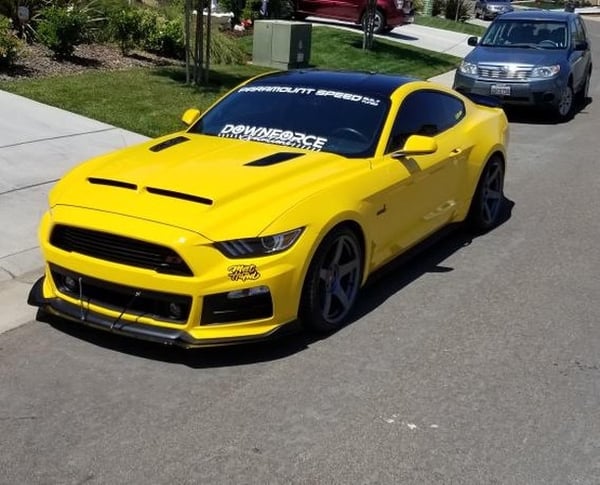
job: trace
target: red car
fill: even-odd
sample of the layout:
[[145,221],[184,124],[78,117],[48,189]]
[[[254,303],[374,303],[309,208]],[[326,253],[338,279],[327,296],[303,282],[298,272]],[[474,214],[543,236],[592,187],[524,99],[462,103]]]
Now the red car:
[[[367,0],[296,0],[295,9],[295,18],[302,19],[308,16],[315,16],[332,19],[353,22],[357,24],[362,24],[364,20],[367,7]],[[414,19],[413,0],[376,0],[376,11],[374,32],[379,33],[387,31],[397,26],[412,23]]]

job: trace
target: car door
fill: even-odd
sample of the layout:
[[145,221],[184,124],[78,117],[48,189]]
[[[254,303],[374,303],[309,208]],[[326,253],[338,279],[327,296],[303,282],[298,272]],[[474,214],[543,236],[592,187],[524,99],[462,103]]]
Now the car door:
[[359,0],[299,0],[298,4],[301,11],[317,16],[328,17],[338,19],[354,21],[357,17],[358,7]]
[[582,87],[586,77],[590,59],[590,53],[589,46],[585,49],[578,49],[577,47],[588,41],[584,25],[581,19],[577,17],[571,19],[569,29],[571,32],[571,44],[569,58],[569,62],[571,66],[571,70],[573,75],[573,88],[577,91]]
[[[406,97],[398,110],[383,159],[378,163],[387,171],[390,182],[385,193],[381,194],[380,207],[387,213],[379,218],[379,246],[374,253],[375,261],[384,261],[413,245],[444,225],[451,219],[456,208],[460,185],[466,171],[466,158],[471,145],[462,134],[461,123],[465,115],[465,107],[462,100],[450,94],[430,89],[414,91]],[[435,153],[410,157],[398,157],[393,154],[402,148],[409,136],[414,134],[431,136],[438,145]]]

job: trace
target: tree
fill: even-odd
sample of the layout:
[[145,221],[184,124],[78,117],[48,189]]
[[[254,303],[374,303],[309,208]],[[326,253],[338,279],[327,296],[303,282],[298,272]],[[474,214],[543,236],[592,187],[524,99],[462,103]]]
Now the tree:
[[373,36],[375,24],[376,4],[376,0],[367,0],[366,11],[364,15],[363,24],[363,50],[371,50],[373,43]]
[[[212,14],[211,2],[206,0],[185,0],[185,19],[184,23],[185,39],[186,82],[189,84],[196,84],[207,83],[210,64],[211,20],[211,12]],[[206,17],[203,13],[206,7]]]

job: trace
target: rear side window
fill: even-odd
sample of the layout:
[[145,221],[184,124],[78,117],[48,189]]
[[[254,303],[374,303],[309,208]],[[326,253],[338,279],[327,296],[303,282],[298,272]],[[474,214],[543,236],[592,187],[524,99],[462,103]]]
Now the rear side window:
[[465,106],[461,100],[449,94],[431,90],[422,90],[411,94],[404,100],[398,112],[387,147],[386,153],[392,152],[403,147],[408,137],[414,134],[430,136],[435,136],[456,125],[465,116]]

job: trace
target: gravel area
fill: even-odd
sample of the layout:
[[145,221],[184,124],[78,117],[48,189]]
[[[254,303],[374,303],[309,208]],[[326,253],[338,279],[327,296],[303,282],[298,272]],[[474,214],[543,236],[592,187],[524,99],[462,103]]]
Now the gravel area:
[[123,55],[118,47],[110,45],[92,44],[79,45],[76,49],[73,58],[66,60],[59,61],[53,58],[52,52],[44,46],[36,44],[26,46],[24,51],[14,66],[0,71],[0,80],[11,80],[46,77],[81,73],[93,70],[114,70],[129,69],[135,67],[145,67],[175,65],[181,64],[180,62],[172,59],[163,58],[144,52],[134,52],[128,55]]

